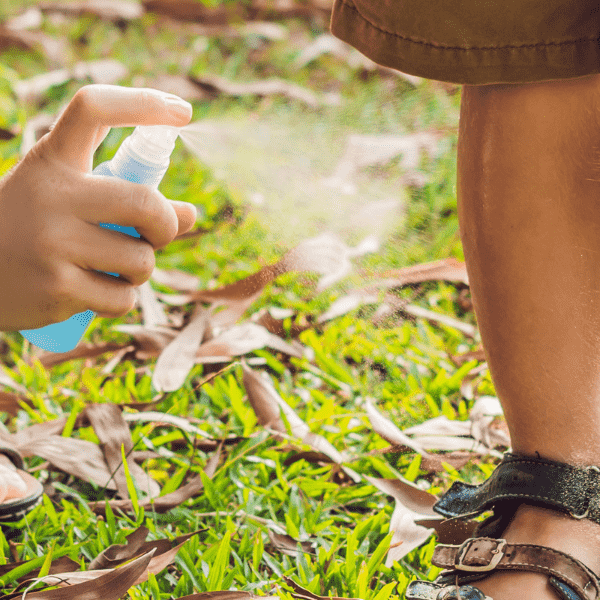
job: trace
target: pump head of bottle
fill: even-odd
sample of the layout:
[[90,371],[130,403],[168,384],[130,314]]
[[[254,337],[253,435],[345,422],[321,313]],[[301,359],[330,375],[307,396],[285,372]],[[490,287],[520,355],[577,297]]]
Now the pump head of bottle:
[[155,125],[153,126],[137,126],[130,137],[130,144],[136,153],[158,164],[162,163],[169,158],[175,146],[175,142],[180,132],[181,128],[167,125]]

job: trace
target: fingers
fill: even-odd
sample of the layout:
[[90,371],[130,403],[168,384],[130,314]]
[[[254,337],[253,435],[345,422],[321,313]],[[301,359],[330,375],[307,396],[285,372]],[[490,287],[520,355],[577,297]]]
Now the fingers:
[[70,261],[84,271],[103,271],[104,275],[100,275],[114,281],[117,278],[107,273],[118,273],[125,281],[135,287],[139,286],[146,282],[151,276],[155,266],[155,257],[154,250],[148,242],[132,237],[120,232],[95,226],[87,223],[83,223],[80,232],[70,237]]
[[66,107],[49,133],[44,137],[48,138],[46,143],[55,157],[82,172],[90,172],[93,164],[93,154],[111,127],[128,127],[140,125],[170,125],[180,127],[189,123],[192,115],[192,106],[177,96],[150,88],[132,88],[103,84],[90,84],[80,88]]
[[150,243],[155,250],[165,247],[179,234],[179,220],[173,204],[160,192],[144,185],[110,177],[85,174],[74,187],[72,195],[69,200],[72,212],[82,220],[90,224],[108,223],[125,226],[134,227],[141,236]]
[[64,270],[64,281],[61,289],[66,290],[71,300],[70,304],[78,307],[73,313],[74,314],[87,310],[91,310],[101,316],[115,318],[124,316],[134,308],[136,301],[135,286],[111,275],[82,269],[74,264],[69,264]]

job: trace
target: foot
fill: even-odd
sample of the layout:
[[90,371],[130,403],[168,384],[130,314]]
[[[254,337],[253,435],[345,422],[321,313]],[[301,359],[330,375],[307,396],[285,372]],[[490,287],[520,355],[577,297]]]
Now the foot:
[[[545,546],[563,551],[582,562],[596,573],[600,575],[600,525],[587,519],[577,520],[565,513],[522,503],[518,508],[514,518],[501,537],[511,544],[525,543]],[[549,577],[543,574],[526,571],[495,571],[485,578],[472,584],[494,600],[524,600],[523,590],[527,590],[526,600],[558,600],[558,596],[549,583]]]
[[0,503],[22,497],[26,494],[27,487],[26,483],[18,473],[12,461],[4,454],[0,454]]

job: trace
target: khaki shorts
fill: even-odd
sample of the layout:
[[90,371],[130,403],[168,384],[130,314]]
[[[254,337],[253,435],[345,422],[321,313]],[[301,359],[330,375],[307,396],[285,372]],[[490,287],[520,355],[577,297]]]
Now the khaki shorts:
[[334,0],[330,33],[354,47],[378,64],[421,77],[460,84],[520,83],[580,77],[600,73],[600,3],[589,0],[570,2],[563,0]]

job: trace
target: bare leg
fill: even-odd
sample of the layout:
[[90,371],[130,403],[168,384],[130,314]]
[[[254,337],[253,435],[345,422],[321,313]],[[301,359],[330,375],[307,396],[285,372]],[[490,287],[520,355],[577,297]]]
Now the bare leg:
[[[493,381],[507,419],[513,450],[578,465],[600,464],[600,74],[584,78],[529,84],[478,86],[463,86],[458,145],[458,204],[461,234],[476,314]],[[509,542],[542,544],[568,552],[600,574],[600,525],[541,508],[523,505],[503,535]],[[496,573],[475,585],[496,600],[523,600],[523,589],[528,589],[527,599],[557,599],[543,575],[534,573]]]

